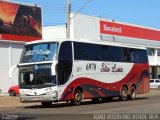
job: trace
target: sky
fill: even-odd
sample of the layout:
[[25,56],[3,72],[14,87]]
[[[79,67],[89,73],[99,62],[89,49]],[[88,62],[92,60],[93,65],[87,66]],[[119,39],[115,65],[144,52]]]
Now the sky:
[[[73,12],[77,12],[83,14],[100,17],[104,19],[114,19],[115,21],[126,22],[124,23],[134,24],[142,26],[160,29],[160,0],[70,0],[71,6],[71,11]],[[64,25],[66,22],[66,0],[13,0],[11,1],[17,2],[30,4],[34,5],[35,4],[42,7],[42,12],[43,26],[58,25]],[[79,10],[82,6],[82,8],[80,11]]]

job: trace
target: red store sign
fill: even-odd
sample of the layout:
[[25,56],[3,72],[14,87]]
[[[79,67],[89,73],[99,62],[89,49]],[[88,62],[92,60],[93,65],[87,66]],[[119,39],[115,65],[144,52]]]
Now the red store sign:
[[151,40],[160,41],[160,30],[155,30],[153,29],[140,27],[134,26],[123,24],[112,22],[104,21],[100,20],[100,33],[103,34],[115,35],[119,36],[130,37],[135,38],[146,39]]

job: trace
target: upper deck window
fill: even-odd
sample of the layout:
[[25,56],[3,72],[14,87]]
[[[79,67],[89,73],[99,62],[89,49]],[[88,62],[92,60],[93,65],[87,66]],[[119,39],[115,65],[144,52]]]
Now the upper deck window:
[[21,58],[20,63],[26,63],[37,62],[48,61],[55,60],[56,59],[57,47],[57,43],[53,42],[51,43],[43,43],[33,44],[25,45]]
[[148,60],[147,51],[142,49],[138,49],[123,47],[108,45],[104,45],[96,44],[86,43],[74,42],[74,59],[77,60],[95,61],[101,61],[118,62],[122,62],[139,63],[144,63],[148,62]]

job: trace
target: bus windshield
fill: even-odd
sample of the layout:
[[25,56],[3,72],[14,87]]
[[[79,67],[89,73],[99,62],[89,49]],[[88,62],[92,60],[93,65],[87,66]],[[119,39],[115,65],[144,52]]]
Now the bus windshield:
[[56,42],[52,42],[50,43],[45,43],[31,44],[25,45],[24,48],[21,58],[20,63],[25,63],[40,62],[47,61],[51,61],[56,59],[57,48],[58,46]]
[[19,81],[20,84],[19,85],[22,89],[22,87],[25,88],[32,88],[37,87],[35,88],[39,87],[37,88],[50,87],[56,85],[56,75],[51,75],[51,65],[34,65],[36,66],[24,67],[20,68]]

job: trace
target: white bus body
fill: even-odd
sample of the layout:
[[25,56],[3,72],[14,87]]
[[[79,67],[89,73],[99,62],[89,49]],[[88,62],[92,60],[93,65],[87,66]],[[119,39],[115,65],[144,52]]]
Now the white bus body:
[[137,94],[149,92],[149,69],[147,51],[144,47],[138,47],[130,45],[125,45],[112,42],[91,42],[68,40],[62,40],[60,41],[36,41],[29,43],[25,45],[19,65],[19,76],[20,98],[21,102],[41,102],[45,106],[49,106],[55,101],[69,101],[75,105],[80,105],[82,99],[92,99],[93,102],[98,102],[100,98],[105,99],[119,96],[123,100],[127,100],[128,98],[135,99]]

